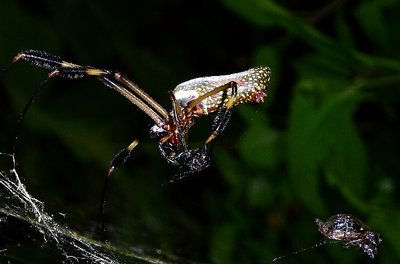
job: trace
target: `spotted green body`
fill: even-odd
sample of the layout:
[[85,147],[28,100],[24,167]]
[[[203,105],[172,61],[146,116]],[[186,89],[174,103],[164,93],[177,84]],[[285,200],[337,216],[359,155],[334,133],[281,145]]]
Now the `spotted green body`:
[[217,93],[203,99],[196,106],[196,116],[206,115],[215,111],[221,107],[230,99],[234,96],[233,100],[233,105],[250,102],[261,103],[266,95],[266,88],[270,82],[271,72],[269,67],[263,66],[258,66],[242,72],[225,75],[204,77],[196,78],[177,85],[173,91],[176,101],[184,110],[189,103],[205,93],[209,92],[218,87],[234,82],[237,88],[237,93],[233,96],[232,88]]

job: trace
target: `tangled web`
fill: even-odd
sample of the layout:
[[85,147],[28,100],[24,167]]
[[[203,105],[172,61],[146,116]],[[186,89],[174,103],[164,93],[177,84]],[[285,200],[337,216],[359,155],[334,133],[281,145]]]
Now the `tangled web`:
[[[39,244],[40,247],[51,247],[64,257],[63,263],[108,263],[112,264],[117,263],[174,263],[179,262],[176,257],[167,255],[159,250],[148,250],[136,247],[131,247],[128,249],[122,249],[103,242],[97,241],[82,235],[58,223],[51,214],[47,213],[45,209],[44,203],[30,195],[26,187],[21,180],[16,169],[14,155],[8,154],[0,153],[0,159],[11,158],[13,164],[12,169],[6,170],[0,169],[0,226],[1,230],[6,230],[9,226],[10,222],[17,221],[17,229],[29,227],[29,232],[23,232],[26,236],[23,241],[30,239]],[[12,263],[12,256],[8,256],[8,248],[0,245],[0,260],[5,260],[9,263]],[[0,232],[0,237],[4,238],[6,232]],[[35,233],[36,235],[26,235],[29,233]]]

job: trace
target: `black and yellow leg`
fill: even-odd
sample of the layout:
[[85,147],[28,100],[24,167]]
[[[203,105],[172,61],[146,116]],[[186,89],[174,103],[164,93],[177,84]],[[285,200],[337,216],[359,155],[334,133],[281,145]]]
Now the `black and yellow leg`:
[[213,121],[212,128],[212,132],[211,134],[205,142],[205,144],[207,144],[211,142],[225,130],[231,118],[232,112],[232,107],[227,107],[219,110]]
[[[148,95],[122,74],[118,72],[102,69],[95,68],[90,66],[83,66],[64,61],[59,57],[42,51],[32,50],[27,50],[16,55],[10,65],[3,70],[9,69],[11,65],[21,60],[26,61],[35,66],[49,70],[50,72],[47,77],[33,94],[30,100],[25,107],[18,121],[18,125],[13,147],[14,154],[18,137],[22,122],[29,108],[39,95],[41,89],[48,80],[54,77],[59,77],[67,79],[78,79],[86,77],[94,77],[100,81],[105,85],[115,90],[120,93],[153,119],[157,125],[161,125],[164,121],[163,117],[167,116],[167,112]],[[113,159],[110,165],[108,175],[111,175],[113,171],[126,161],[129,157],[134,148],[138,145],[139,139],[133,141],[130,145],[118,153]]]
[[[220,92],[224,92],[222,103],[216,117],[214,119],[212,127],[212,133],[205,142],[205,144],[208,144],[224,131],[228,124],[229,123],[233,107],[236,99],[237,91],[237,82],[232,81],[224,85],[218,87],[200,96],[188,104],[186,111],[189,114],[193,109],[193,108],[203,100]],[[231,93],[229,96],[227,92],[231,88]]]
[[136,139],[127,147],[122,150],[116,155],[114,157],[110,163],[109,169],[108,172],[108,176],[112,176],[110,175],[129,158],[132,152],[136,147],[139,143],[139,139],[140,138]]
[[29,50],[20,53],[16,56],[14,58],[11,64],[5,69],[7,69],[13,64],[21,60],[26,61],[35,66],[50,70],[47,80],[53,77],[59,77],[67,79],[79,79],[90,76],[94,77],[101,81],[104,84],[120,93],[143,111],[158,124],[161,124],[163,120],[167,117],[167,111],[164,109],[147,94],[121,73],[104,69],[100,69],[90,66],[83,66],[64,61],[60,57],[41,51],[33,50]]
[[220,108],[217,113],[213,121],[212,128],[212,132],[211,134],[205,142],[205,144],[207,144],[211,142],[225,130],[231,118],[232,112],[232,108],[233,108],[237,93],[237,86],[235,82],[230,82],[232,94],[228,96],[225,92],[223,102],[227,101]]
[[[188,113],[192,112],[193,108],[198,104],[205,99],[210,97],[220,92],[224,92],[228,90],[228,89],[232,89],[232,96],[237,94],[237,86],[236,82],[232,81],[228,83],[215,88],[203,94],[189,103],[187,107],[186,112]],[[224,93],[225,95],[228,93]]]
[[50,70],[49,78],[57,76],[68,79],[77,79],[82,78],[86,76],[98,76],[106,74],[110,74],[110,71],[98,69],[96,69],[90,66],[83,66],[64,61],[58,56],[41,51],[33,50],[29,50],[20,53],[15,56],[10,66],[15,63],[21,60],[26,61],[35,66],[46,69]]

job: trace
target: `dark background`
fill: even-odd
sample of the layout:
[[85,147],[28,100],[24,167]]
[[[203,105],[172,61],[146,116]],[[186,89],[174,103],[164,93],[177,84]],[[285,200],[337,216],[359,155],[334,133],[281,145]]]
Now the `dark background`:
[[[159,155],[155,142],[145,137],[130,160],[114,174],[107,192],[106,216],[109,243],[122,248],[133,246],[161,249],[183,259],[211,263],[268,263],[273,258],[313,244],[321,239],[314,222],[315,217],[325,219],[336,213],[350,213],[360,218],[383,237],[376,263],[397,263],[400,259],[399,161],[400,43],[400,4],[397,0],[339,1],[299,1],[233,0],[211,1],[66,1],[15,1],[3,0],[0,4],[0,65],[6,66],[19,51],[37,49],[56,54],[73,63],[120,70],[169,110],[170,104],[168,94],[177,84],[194,77],[232,73],[263,64],[271,67],[273,75],[265,103],[261,105],[242,105],[235,108],[232,120],[224,134],[214,143],[212,153],[213,165],[206,170],[169,185],[161,186],[163,181],[176,173]],[[31,193],[44,202],[47,210],[55,213],[57,220],[86,236],[101,239],[98,221],[101,188],[109,162],[116,153],[132,141],[152,122],[126,99],[91,78],[74,81],[55,79],[50,81],[25,119],[17,152],[19,171]],[[10,152],[17,118],[33,91],[46,76],[46,71],[21,62],[9,70],[1,79],[0,96],[0,152]],[[283,259],[280,263],[367,263],[372,262],[357,248],[344,249],[336,243]],[[30,250],[25,237],[10,238],[4,247],[11,249],[2,257],[18,263],[32,263],[33,254],[38,263],[63,261],[49,256],[46,249]],[[207,117],[198,119],[190,134],[191,146],[199,146],[209,136],[211,120]],[[14,249],[13,243],[23,244]],[[57,212],[66,213],[64,219]]]

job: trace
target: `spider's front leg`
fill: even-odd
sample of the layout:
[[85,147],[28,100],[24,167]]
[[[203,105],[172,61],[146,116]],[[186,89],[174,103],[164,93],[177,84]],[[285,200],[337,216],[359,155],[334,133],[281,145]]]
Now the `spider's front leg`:
[[118,72],[110,70],[97,68],[90,66],[85,66],[79,65],[62,60],[60,57],[41,51],[33,50],[29,50],[20,53],[15,57],[10,65],[3,70],[5,70],[18,61],[23,60],[28,62],[35,66],[50,70],[51,71],[48,76],[39,88],[41,88],[47,80],[53,77],[59,77],[67,79],[80,79],[86,77],[95,77],[105,85],[121,94],[148,115],[157,124],[161,124],[163,120],[167,118],[168,114],[166,110],[135,84],[122,74]]
[[59,57],[42,51],[32,50],[21,52],[15,56],[10,64],[6,68],[2,69],[0,74],[3,75],[12,65],[21,60],[26,61],[35,66],[42,68],[47,69],[51,71],[46,79],[43,81],[41,83],[32,95],[30,99],[23,109],[17,122],[17,127],[12,148],[15,156],[17,143],[19,138],[19,133],[21,129],[23,121],[31,105],[32,105],[39,95],[43,86],[46,84],[49,79],[53,77],[58,76],[68,79],[75,79],[82,78],[89,75],[98,75],[103,73],[103,70],[95,69],[92,67],[87,67],[78,65],[64,61]]
[[10,65],[6,69],[10,68],[13,64],[17,62],[22,60],[28,62],[33,65],[42,68],[47,69],[51,71],[47,79],[57,76],[68,79],[78,79],[82,78],[86,76],[98,76],[112,73],[111,71],[99,69],[89,66],[83,66],[71,63],[63,60],[58,56],[43,51],[33,50],[29,50],[27,51],[23,51],[16,55]]
[[[119,72],[103,69],[95,68],[91,66],[83,66],[68,62],[63,60],[59,57],[42,51],[32,50],[27,50],[16,55],[10,65],[3,70],[6,71],[15,63],[22,60],[28,62],[33,65],[50,71],[47,78],[42,82],[25,107],[18,121],[18,125],[13,148],[15,154],[15,148],[18,137],[18,133],[23,120],[29,108],[36,99],[41,89],[48,80],[54,77],[59,77],[67,79],[78,79],[91,76],[96,78],[106,86],[120,93],[121,94],[145,113],[158,125],[162,124],[164,120],[169,116],[166,110],[135,84]],[[112,172],[126,161],[129,157],[134,148],[138,145],[140,139],[136,139],[131,144],[116,155],[111,162],[108,174],[110,176]]]

